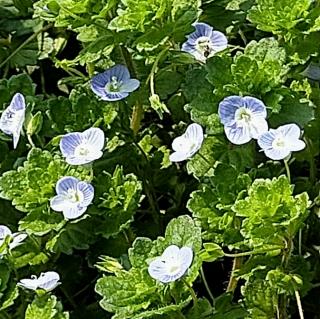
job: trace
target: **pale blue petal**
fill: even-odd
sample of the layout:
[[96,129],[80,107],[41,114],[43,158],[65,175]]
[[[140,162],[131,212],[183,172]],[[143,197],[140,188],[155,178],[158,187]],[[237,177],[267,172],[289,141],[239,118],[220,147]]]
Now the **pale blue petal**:
[[228,41],[225,35],[221,32],[217,31],[213,31],[211,36],[210,39],[212,43],[214,52],[215,51],[218,52],[226,49],[228,45]]
[[181,262],[182,268],[182,270],[186,271],[191,265],[192,264],[193,256],[193,252],[191,248],[189,247],[182,247],[179,252],[179,258]]
[[219,105],[218,112],[221,122],[223,125],[230,126],[234,124],[235,122],[235,114],[237,110],[238,109],[243,106],[243,101],[242,97],[238,96],[229,96],[222,100]]
[[76,148],[78,146],[83,142],[82,134],[78,132],[73,132],[75,133],[69,133],[63,136],[61,140],[60,141],[60,149],[64,157],[69,157],[73,155]]
[[120,88],[120,91],[123,92],[132,92],[136,90],[140,85],[140,81],[136,79],[129,79],[123,83]]
[[26,239],[28,235],[25,233],[14,233],[12,237],[12,242],[10,242],[9,247],[10,250],[13,249],[18,246],[22,244],[25,239]]
[[84,197],[82,203],[81,201],[81,206],[85,207],[91,204],[92,201],[94,197],[94,189],[92,185],[88,183],[82,181],[78,183],[77,187],[78,191],[82,192]]
[[101,96],[101,99],[105,101],[116,101],[121,100],[125,98],[130,94],[126,92],[105,92],[104,96]]
[[301,140],[297,140],[291,141],[290,139],[289,143],[290,141],[290,150],[293,151],[298,151],[303,150],[306,146],[305,142]]
[[198,124],[197,123],[193,123],[188,126],[186,130],[185,135],[186,138],[195,142],[197,143],[195,144],[199,144],[201,145],[203,141],[203,131],[202,127]]
[[79,207],[69,207],[64,210],[63,213],[65,219],[69,219],[69,220],[78,218],[79,217],[84,214],[84,213],[87,209],[87,207],[81,207],[77,206]]
[[299,139],[301,134],[301,130],[300,130],[299,126],[293,123],[294,124],[288,124],[278,127],[278,130],[285,136],[287,136],[294,140],[295,140]]
[[261,148],[262,150],[271,149],[272,149],[272,144],[274,140],[276,137],[276,130],[272,129],[271,129],[267,132],[266,132],[259,136],[258,141],[257,139],[258,144]]
[[243,100],[243,106],[244,106],[250,110],[251,110],[254,116],[260,116],[266,119],[267,115],[266,107],[262,101],[256,98],[248,96],[242,98]]
[[59,195],[55,195],[50,201],[50,205],[51,209],[55,211],[62,212],[69,204],[69,202],[67,202],[65,196]]
[[103,131],[99,128],[91,128],[86,130],[82,133],[83,137],[83,141],[84,140],[89,144],[93,146],[97,150],[102,150],[104,146],[105,140],[105,136]]
[[199,22],[200,23],[195,23],[194,26],[196,30],[193,34],[193,36],[197,38],[205,36],[210,38],[213,31],[213,28],[209,25],[205,23]]
[[38,287],[47,291],[51,291],[55,288],[60,284],[59,282],[60,278],[59,274],[53,271],[47,271],[49,272],[41,273],[38,279]]
[[285,148],[281,149],[276,149],[273,148],[269,149],[265,149],[264,152],[267,157],[273,160],[281,160],[287,157],[291,153],[289,149]]
[[103,152],[99,150],[93,150],[95,151],[91,151],[91,153],[87,156],[71,156],[66,158],[66,162],[71,165],[82,165],[90,163],[102,157],[103,156]]
[[106,72],[108,71],[110,74],[110,78],[115,77],[117,78],[118,82],[122,81],[124,82],[130,79],[130,75],[128,69],[123,65],[116,65],[114,66],[108,70]]
[[239,145],[244,144],[250,141],[252,137],[251,138],[251,133],[249,127],[247,126],[241,127],[237,127],[236,124],[232,126],[226,126],[224,127],[225,133],[229,141],[234,144]]
[[148,268],[149,275],[154,279],[158,280],[162,282],[166,283],[170,281],[170,276],[167,275],[167,271],[165,263],[158,257],[158,258],[151,262]]
[[60,178],[56,185],[56,193],[59,195],[66,195],[69,189],[77,191],[77,185],[79,182],[80,181],[76,178],[71,176],[67,176]]
[[109,83],[111,80],[111,74],[110,70],[107,70],[94,76],[91,80],[91,88],[96,90],[103,89],[103,91],[107,83]]
[[13,111],[24,111],[26,107],[25,103],[25,99],[23,95],[20,93],[16,93],[13,97],[11,102],[9,106],[9,108]]

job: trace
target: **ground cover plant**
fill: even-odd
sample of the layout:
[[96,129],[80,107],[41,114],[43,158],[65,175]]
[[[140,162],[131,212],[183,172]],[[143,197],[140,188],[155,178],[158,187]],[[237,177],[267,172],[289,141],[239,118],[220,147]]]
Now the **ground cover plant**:
[[320,126],[320,2],[314,0],[41,0],[0,0],[0,315],[0,319],[73,319],[90,318],[137,319],[154,318],[177,319],[257,319],[320,318],[319,148]]

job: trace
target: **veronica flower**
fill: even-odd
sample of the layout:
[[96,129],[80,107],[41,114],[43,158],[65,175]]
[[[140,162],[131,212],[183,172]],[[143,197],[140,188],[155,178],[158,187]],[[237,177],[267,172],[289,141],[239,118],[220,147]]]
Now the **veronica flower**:
[[164,283],[175,281],[183,276],[192,264],[193,256],[193,252],[191,248],[187,247],[182,247],[181,249],[175,245],[171,245],[165,249],[162,255],[151,262],[148,268],[148,271],[151,277]]
[[248,96],[244,97],[236,96],[229,96],[220,102],[218,111],[220,119],[224,127],[227,138],[234,144],[240,145],[249,142],[252,138],[257,139],[260,135],[268,130],[268,125],[266,119],[267,114],[266,107],[262,101],[253,97]]
[[182,135],[178,137],[173,140],[172,147],[175,152],[170,155],[169,159],[173,162],[177,162],[185,160],[191,157],[200,149],[204,139],[202,127],[198,124],[194,123],[187,127],[186,132]]
[[139,80],[135,79],[131,79],[128,69],[122,65],[116,65],[111,68],[93,77],[91,81],[91,88],[94,93],[99,96],[102,100],[109,101],[114,101],[121,100],[127,97],[130,93],[134,91],[138,88],[140,84]]
[[54,210],[63,213],[65,219],[74,219],[79,217],[84,214],[88,207],[91,203],[94,197],[94,189],[92,185],[88,183],[81,181],[74,177],[70,176],[66,176],[61,178],[56,185],[56,191],[57,195],[51,199],[50,203],[50,207]]
[[9,246],[8,244],[9,250],[11,250],[18,246],[22,244],[22,242],[26,239],[27,235],[28,234],[16,232],[18,233],[12,233],[10,229],[6,226],[4,225],[0,225],[0,246],[2,246],[5,241],[5,240],[8,236],[10,239]]
[[20,135],[25,117],[25,100],[23,95],[17,92],[13,97],[10,104],[3,112],[0,119],[0,130],[9,135],[13,135],[13,145],[14,149],[16,148],[20,137]]
[[305,144],[300,138],[301,132],[299,127],[295,124],[289,124],[278,127],[277,129],[271,129],[267,132],[263,133],[258,139],[258,143],[261,148],[264,152],[266,156],[273,160],[279,160],[284,159],[288,156],[294,151],[299,151],[305,148]]
[[75,165],[80,165],[89,163],[95,160],[100,158],[103,154],[102,150],[104,146],[105,140],[104,132],[98,128],[91,128],[81,132],[77,132],[69,133],[63,136],[60,142],[60,149],[68,164]]
[[50,272],[41,273],[39,277],[37,279],[37,276],[33,275],[32,274],[31,279],[22,279],[18,284],[18,285],[31,290],[42,289],[48,292],[53,290],[55,288],[60,284],[59,279],[60,281],[60,278],[59,274],[53,271],[48,271]]
[[182,51],[187,52],[191,54],[198,60],[204,63],[206,62],[206,59],[212,56],[217,52],[221,51],[227,48],[228,41],[225,35],[218,31],[213,31],[212,27],[204,23],[195,23],[194,26],[196,31],[190,34],[187,38],[188,39],[182,46]]

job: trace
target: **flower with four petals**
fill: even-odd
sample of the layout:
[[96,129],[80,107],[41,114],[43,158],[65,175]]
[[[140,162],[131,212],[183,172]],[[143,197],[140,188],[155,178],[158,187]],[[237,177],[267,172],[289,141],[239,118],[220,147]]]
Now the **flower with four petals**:
[[249,96],[242,97],[240,96],[228,96],[219,105],[218,113],[221,121],[224,126],[225,133],[230,142],[238,145],[247,143],[252,139],[257,139],[260,135],[268,130],[268,124],[266,120],[267,114],[266,107],[262,101],[256,98]]
[[162,255],[154,260],[149,264],[148,271],[151,277],[163,283],[167,283],[175,281],[182,277],[187,271],[192,264],[193,256],[193,250],[189,247],[184,247],[180,248],[175,245],[171,245],[165,249]]
[[75,219],[79,217],[84,214],[88,207],[91,203],[94,197],[94,189],[92,185],[86,182],[78,180],[77,178],[70,176],[65,176],[58,181],[56,185],[56,191],[57,195],[51,199],[50,203],[50,207],[55,211],[62,212],[66,220]]
[[194,26],[196,30],[189,35],[187,40],[182,46],[182,51],[187,52],[193,55],[195,59],[204,63],[205,63],[207,58],[211,57],[217,52],[227,49],[228,41],[226,37],[222,32],[218,31],[214,31],[212,27],[205,23],[195,23]]
[[92,78],[91,83],[91,88],[94,93],[99,96],[102,100],[109,101],[116,101],[121,100],[125,98],[132,92],[136,90],[140,86],[140,81],[136,79],[131,79],[128,69],[122,65],[116,65],[99,74],[98,74]]
[[59,279],[60,281],[60,277],[58,273],[53,271],[47,271],[49,272],[41,273],[39,277],[38,277],[34,275],[31,276],[31,279],[21,279],[18,285],[25,288],[32,290],[42,289],[46,291],[47,292],[51,291],[55,288],[60,284]]

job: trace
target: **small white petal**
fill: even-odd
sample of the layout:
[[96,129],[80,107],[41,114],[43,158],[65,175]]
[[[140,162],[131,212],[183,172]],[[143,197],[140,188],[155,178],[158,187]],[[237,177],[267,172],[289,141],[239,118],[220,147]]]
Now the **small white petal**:
[[9,249],[13,249],[18,246],[21,245],[23,241],[27,238],[27,234],[25,233],[15,233],[14,232],[12,241],[9,245]]
[[180,251],[180,248],[178,246],[174,245],[169,245],[164,251],[161,257],[166,260],[168,260],[177,259]]
[[54,211],[61,212],[65,209],[66,206],[69,206],[69,204],[66,200],[65,196],[59,195],[55,195],[50,201],[50,206]]
[[183,267],[181,268],[185,271],[191,266],[193,258],[193,252],[191,248],[189,247],[182,247],[179,252],[179,257],[182,265]]
[[170,154],[169,159],[172,162],[180,162],[185,160],[189,158],[187,153],[177,152],[173,152],[175,153]]
[[41,273],[38,279],[38,287],[47,291],[51,291],[55,288],[60,284],[59,279],[60,281],[60,277],[59,274],[53,271],[47,271],[49,272]]
[[11,236],[12,234],[11,230],[8,227],[4,225],[0,225],[0,239],[4,239],[8,236]]
[[82,134],[87,143],[94,147],[95,150],[99,150],[100,152],[104,146],[105,140],[105,136],[103,131],[99,128],[91,128],[86,130],[82,133]]
[[252,138],[256,139],[262,134],[268,131],[268,124],[265,118],[259,116],[252,118],[252,119],[250,123],[250,133]]
[[65,176],[61,178],[60,178],[57,183],[56,186],[56,193],[60,195],[66,195],[70,189],[77,191],[77,184],[79,183],[79,179],[76,178],[72,176]]
[[75,219],[79,217],[84,214],[87,209],[87,207],[67,207],[69,208],[65,208],[63,211],[64,218],[68,220]]
[[251,139],[251,134],[250,130],[248,126],[238,127],[235,125],[231,126],[226,126],[224,127],[225,133],[229,141],[234,144],[239,145],[244,144],[250,141]]
[[19,280],[21,281],[17,284],[20,286],[28,289],[35,290],[37,289],[38,285],[38,279],[36,278],[32,279],[25,279]]

